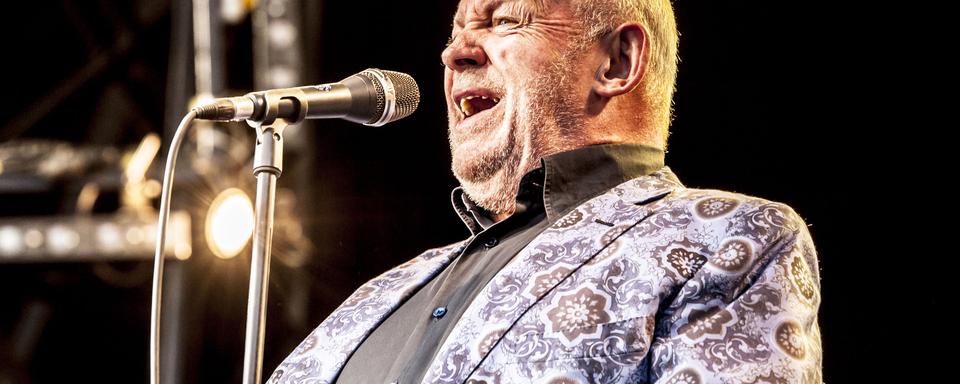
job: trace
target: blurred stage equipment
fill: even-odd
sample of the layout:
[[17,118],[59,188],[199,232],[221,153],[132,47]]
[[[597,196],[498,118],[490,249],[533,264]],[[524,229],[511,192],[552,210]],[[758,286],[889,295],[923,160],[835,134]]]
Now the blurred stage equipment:
[[[131,213],[117,213],[89,216],[69,215],[47,216],[36,218],[17,218],[0,220],[0,262],[69,262],[143,260],[150,259],[155,248],[156,216]],[[181,211],[171,215],[171,241],[165,249],[165,255],[182,260],[188,259],[192,255],[190,217],[188,213]]]
[[282,88],[289,87],[302,83],[301,78],[303,72],[301,11],[301,0],[264,0],[262,6],[257,7],[253,13],[255,82],[258,87],[265,88]]
[[[159,148],[160,140],[156,134],[146,135],[135,150],[123,155],[112,148],[75,146],[67,143],[35,140],[12,141],[0,145],[0,195],[14,194],[29,199],[38,194],[59,188],[65,189],[66,198],[73,202],[67,205],[67,212],[52,215],[0,217],[0,263],[71,262],[92,262],[151,259],[155,249],[156,213],[150,204],[159,192],[159,182],[145,178]],[[177,211],[172,215],[171,246],[165,248],[165,255],[184,260],[191,256],[191,218],[187,211]],[[100,196],[115,191],[119,196],[119,208],[113,212],[95,213],[93,208]]]
[[222,98],[194,108],[183,118],[174,135],[169,150],[163,180],[156,245],[151,324],[151,353],[150,358],[151,384],[158,384],[160,377],[159,361],[160,317],[165,245],[173,178],[178,154],[191,123],[197,118],[224,121],[245,120],[257,133],[253,168],[257,181],[256,205],[245,341],[243,384],[262,383],[262,363],[267,295],[277,179],[282,172],[283,132],[285,128],[309,118],[341,118],[370,125],[379,126],[407,116],[415,110],[419,102],[419,88],[410,75],[397,72],[369,69],[337,83],[254,92],[241,97]]

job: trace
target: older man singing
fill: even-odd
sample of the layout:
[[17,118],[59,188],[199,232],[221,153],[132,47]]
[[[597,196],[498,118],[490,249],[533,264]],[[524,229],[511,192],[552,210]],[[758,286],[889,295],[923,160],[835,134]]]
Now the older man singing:
[[274,372],[270,383],[821,383],[821,350],[817,316],[820,298],[817,255],[804,221],[787,205],[729,192],[686,188],[663,162],[677,65],[677,30],[669,0],[463,0],[458,7],[449,44],[443,53],[453,172],[462,185],[452,192],[452,205],[472,235],[464,241],[426,252],[363,285],[311,333]]

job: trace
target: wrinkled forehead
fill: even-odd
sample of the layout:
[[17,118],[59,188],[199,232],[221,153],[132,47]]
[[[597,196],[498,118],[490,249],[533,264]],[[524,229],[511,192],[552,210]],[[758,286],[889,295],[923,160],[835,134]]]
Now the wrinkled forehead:
[[454,19],[454,27],[463,27],[467,20],[471,19],[480,18],[502,5],[514,3],[518,3],[529,7],[533,10],[539,12],[546,10],[556,4],[566,0],[462,0],[459,4]]

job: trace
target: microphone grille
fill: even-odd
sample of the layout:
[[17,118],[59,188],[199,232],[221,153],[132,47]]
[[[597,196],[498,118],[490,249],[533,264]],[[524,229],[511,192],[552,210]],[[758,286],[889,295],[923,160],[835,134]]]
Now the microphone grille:
[[[375,90],[376,104],[376,108],[375,112],[373,116],[382,116],[386,107],[385,92],[382,83],[375,77],[365,73],[360,73],[367,76],[371,81],[373,85]],[[371,121],[376,121],[377,117],[373,117]]]
[[405,73],[385,70],[381,70],[393,84],[396,94],[396,112],[394,116],[391,120],[395,121],[408,116],[416,110],[420,99],[420,94],[418,86],[415,80],[409,75]]

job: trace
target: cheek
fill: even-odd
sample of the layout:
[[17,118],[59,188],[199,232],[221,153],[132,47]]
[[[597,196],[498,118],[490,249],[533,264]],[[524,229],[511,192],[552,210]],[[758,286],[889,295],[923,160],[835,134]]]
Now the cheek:
[[491,49],[491,59],[496,63],[499,70],[506,78],[521,79],[532,78],[543,71],[549,69],[550,64],[554,61],[555,53],[542,45],[518,41],[521,39],[516,39],[511,43],[505,42]]

